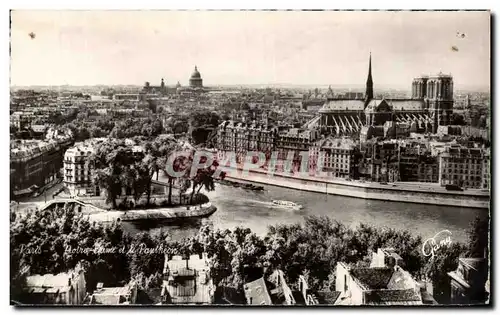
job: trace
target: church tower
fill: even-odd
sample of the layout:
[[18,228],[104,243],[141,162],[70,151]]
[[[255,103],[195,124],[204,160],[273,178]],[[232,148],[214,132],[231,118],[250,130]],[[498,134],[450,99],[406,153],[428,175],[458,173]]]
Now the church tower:
[[370,55],[369,60],[369,64],[368,75],[366,84],[365,101],[365,109],[368,104],[373,98],[373,81],[372,76],[371,57],[371,52]]

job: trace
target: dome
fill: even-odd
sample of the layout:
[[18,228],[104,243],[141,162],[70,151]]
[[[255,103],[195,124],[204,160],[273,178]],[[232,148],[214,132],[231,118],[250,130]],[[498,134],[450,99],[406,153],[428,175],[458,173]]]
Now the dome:
[[191,76],[191,78],[201,78],[201,76],[197,69],[196,65],[195,68]]

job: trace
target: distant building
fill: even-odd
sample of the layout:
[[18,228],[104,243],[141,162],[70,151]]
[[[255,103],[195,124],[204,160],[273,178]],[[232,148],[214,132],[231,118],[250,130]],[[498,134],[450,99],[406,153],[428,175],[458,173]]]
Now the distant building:
[[83,270],[78,270],[65,273],[61,273],[56,275],[49,274],[28,276],[26,280],[26,285],[23,296],[20,298],[20,302],[28,304],[55,304],[76,305],[83,304],[86,294],[86,285],[85,276]]
[[484,304],[489,298],[485,286],[488,276],[488,264],[485,258],[459,258],[459,262],[457,270],[449,272],[448,275],[451,281],[451,297],[450,304]]
[[[93,168],[89,161],[97,146],[109,140],[109,138],[93,138],[82,142],[78,142],[72,147],[67,150],[64,155],[63,178],[63,183],[71,196],[100,196],[104,194],[103,188],[93,182]],[[143,151],[143,147],[136,145],[134,140],[129,139],[125,139],[124,144],[130,148],[133,154],[139,154]],[[122,193],[118,195],[131,195],[132,191],[126,187],[122,187]]]
[[165,266],[163,271],[164,277],[161,296],[162,296],[162,303],[167,304],[213,304],[214,301],[215,287],[210,275],[210,270],[206,253],[201,256],[197,255],[191,255],[188,259],[184,259],[180,256],[166,257],[165,262]]
[[68,189],[71,196],[82,195],[93,195],[100,196],[101,194],[99,186],[93,184],[92,177],[92,166],[88,164],[90,156],[93,154],[96,143],[98,142],[95,139],[93,143],[89,141],[81,143],[77,143],[71,148],[66,151],[64,155],[63,180],[64,186]]
[[423,144],[416,142],[403,141],[405,143],[400,143],[399,156],[399,164],[400,180],[410,182],[427,182],[438,183],[439,173],[439,159],[435,156],[431,156]]
[[363,98],[359,98],[359,95],[348,94],[341,98],[328,98],[319,112],[319,119],[316,124],[323,130],[334,135],[346,135],[358,133],[363,126],[375,125],[382,125],[389,120],[411,124],[416,122],[419,132],[436,132],[438,126],[449,124],[453,110],[453,80],[451,75],[440,74],[429,77],[424,76],[414,79],[412,85],[412,97],[407,99],[390,98],[384,99],[378,99],[374,98],[371,58],[370,54],[366,91]]
[[439,182],[442,186],[449,185],[455,185],[466,188],[489,189],[489,179],[483,180],[483,176],[489,176],[489,167],[487,171],[483,171],[483,167],[488,165],[489,156],[486,151],[480,148],[475,148],[455,147],[447,146],[444,151],[439,156]]
[[103,283],[98,283],[96,288],[90,298],[88,303],[92,305],[126,305],[135,304],[137,299],[137,285],[133,280],[132,282],[123,287],[103,287]]
[[59,171],[62,167],[63,153],[66,144],[53,141],[31,140],[12,140],[10,144],[10,167],[12,175],[12,180],[14,195],[32,192],[38,188],[40,188],[56,179],[59,175]]
[[400,180],[399,171],[399,163],[398,159],[399,153],[399,146],[397,142],[391,141],[372,141],[364,144],[365,149],[364,152],[365,156],[362,164],[363,168],[362,173],[373,181],[380,182],[392,182]]
[[278,129],[272,126],[265,124],[260,124],[255,122],[251,123],[237,122],[230,120],[221,123],[217,128],[217,136],[216,147],[218,150],[218,159],[221,160],[225,159],[227,153],[234,153],[237,155],[237,159],[243,159],[248,151],[259,151],[268,155],[265,157],[270,157],[271,152],[276,149],[278,136]]
[[334,177],[349,178],[353,178],[357,164],[355,160],[355,154],[357,147],[353,140],[346,138],[339,138],[327,137],[327,138],[319,140],[309,147],[309,161],[311,170],[318,170],[318,166],[322,166],[322,171],[330,174]]
[[203,86],[203,81],[201,77],[201,75],[197,68],[197,66],[195,66],[194,70],[189,80],[189,87],[194,88],[202,88]]
[[165,83],[163,77],[159,86],[156,86],[150,85],[150,82],[146,82],[142,90],[143,95],[144,94],[157,95],[161,95],[163,96],[169,94],[174,94],[177,88],[173,88],[167,87]]
[[31,124],[36,118],[36,117],[33,113],[27,112],[15,112],[11,114],[10,119],[10,123],[15,126],[20,130],[27,128],[32,125]]
[[144,100],[145,100],[144,94],[132,93],[128,93],[126,94],[114,94],[113,96],[113,100],[118,101],[134,101],[138,102]]
[[482,188],[485,189],[490,189],[491,175],[491,169],[490,162],[491,156],[490,151],[491,150],[487,149],[484,151],[484,155],[482,169]]

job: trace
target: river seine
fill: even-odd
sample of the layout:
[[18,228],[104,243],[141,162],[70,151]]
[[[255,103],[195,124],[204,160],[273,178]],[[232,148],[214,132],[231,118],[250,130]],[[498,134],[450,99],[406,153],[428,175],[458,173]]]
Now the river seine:
[[[267,231],[267,225],[301,223],[307,215],[324,215],[353,227],[362,222],[380,227],[388,227],[398,229],[406,229],[416,235],[420,235],[425,239],[430,238],[442,230],[448,230],[452,233],[451,241],[467,242],[467,228],[476,216],[487,217],[488,211],[484,209],[480,209],[440,206],[361,199],[342,196],[328,195],[301,191],[271,186],[265,186],[265,191],[260,192],[246,190],[229,186],[217,185],[215,191],[207,193],[212,202],[218,209],[212,216],[180,225],[164,224],[160,223],[148,224],[123,223],[125,230],[132,234],[144,231],[154,234],[161,231],[168,232],[174,240],[194,235],[203,223],[212,224],[215,228],[230,229],[238,226],[247,227],[259,235],[264,235]],[[271,201],[276,199],[292,201],[305,207],[301,210],[296,211],[272,206]]]

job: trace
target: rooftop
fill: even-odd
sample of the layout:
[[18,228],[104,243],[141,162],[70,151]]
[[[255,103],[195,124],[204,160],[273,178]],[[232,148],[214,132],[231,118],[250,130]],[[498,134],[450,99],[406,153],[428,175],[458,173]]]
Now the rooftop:
[[405,290],[384,290],[368,291],[364,293],[365,299],[365,304],[372,305],[370,304],[377,305],[422,305],[422,298],[415,290],[411,289],[407,289]]
[[90,303],[92,304],[111,305],[115,305],[125,303],[127,300],[127,295],[131,295],[131,290],[129,286],[125,286],[123,287],[111,287],[103,288],[95,290],[92,296]]
[[392,277],[394,270],[393,268],[379,267],[372,268],[355,268],[351,269],[350,273],[357,281],[357,282],[363,286],[365,290],[372,290],[385,289]]

